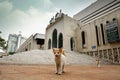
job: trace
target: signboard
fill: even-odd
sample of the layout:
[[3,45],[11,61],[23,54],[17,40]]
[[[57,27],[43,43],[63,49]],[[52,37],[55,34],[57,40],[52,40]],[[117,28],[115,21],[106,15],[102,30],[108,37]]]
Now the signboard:
[[96,46],[92,46],[92,49],[96,49]]
[[117,20],[113,21],[109,23],[107,23],[106,28],[107,36],[108,42],[115,42],[120,40],[118,31],[118,27]]

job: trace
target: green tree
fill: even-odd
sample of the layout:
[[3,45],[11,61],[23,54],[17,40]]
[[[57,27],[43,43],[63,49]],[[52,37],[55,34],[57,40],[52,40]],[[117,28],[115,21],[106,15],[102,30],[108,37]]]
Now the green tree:
[[[3,39],[0,35],[0,47],[1,47],[5,50],[7,50],[7,41],[6,43],[5,39]],[[1,34],[1,30],[0,32]]]

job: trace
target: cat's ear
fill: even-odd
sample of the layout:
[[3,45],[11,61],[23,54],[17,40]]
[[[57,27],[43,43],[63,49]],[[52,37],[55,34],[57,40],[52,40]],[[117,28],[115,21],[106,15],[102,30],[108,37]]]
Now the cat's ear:
[[62,48],[59,48],[59,52],[62,52]]
[[63,52],[62,52],[65,57],[65,51],[63,49]]

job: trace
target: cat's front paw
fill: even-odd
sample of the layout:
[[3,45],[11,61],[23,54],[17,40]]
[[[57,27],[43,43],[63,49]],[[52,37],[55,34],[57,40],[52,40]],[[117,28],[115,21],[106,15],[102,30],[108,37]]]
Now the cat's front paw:
[[62,71],[62,73],[65,73],[65,71]]
[[58,74],[58,72],[55,72],[55,74]]
[[58,73],[58,75],[61,75],[63,73]]
[[60,75],[63,73],[61,72],[56,73],[59,75]]

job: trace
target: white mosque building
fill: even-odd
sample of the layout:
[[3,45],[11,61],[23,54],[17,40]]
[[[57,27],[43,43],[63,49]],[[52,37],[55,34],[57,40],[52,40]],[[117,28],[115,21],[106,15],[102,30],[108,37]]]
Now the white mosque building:
[[120,65],[120,0],[97,0],[97,1],[89,6],[83,10],[74,15],[73,18],[72,18],[65,14],[60,11],[60,12],[55,15],[55,17],[51,18],[50,23],[47,27],[46,29],[45,40],[45,49],[57,48],[61,48],[61,47],[67,50],[76,51],[93,56],[99,57],[104,59],[112,61],[114,63],[119,63]]

